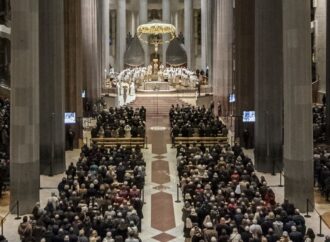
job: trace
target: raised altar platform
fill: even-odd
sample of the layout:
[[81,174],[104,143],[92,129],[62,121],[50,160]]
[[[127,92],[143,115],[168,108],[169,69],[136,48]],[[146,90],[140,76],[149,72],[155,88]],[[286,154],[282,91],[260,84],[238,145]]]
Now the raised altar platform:
[[142,89],[146,91],[152,91],[156,90],[163,91],[170,91],[171,88],[168,82],[158,81],[153,81],[149,82],[144,82],[141,88]]

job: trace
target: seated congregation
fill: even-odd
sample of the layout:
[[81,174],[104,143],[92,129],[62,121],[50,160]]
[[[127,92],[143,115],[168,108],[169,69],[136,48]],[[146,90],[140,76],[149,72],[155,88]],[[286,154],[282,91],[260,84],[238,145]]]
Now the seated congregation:
[[45,208],[40,207],[37,203],[32,212],[32,218],[24,217],[18,229],[18,233],[23,241],[44,241],[48,242],[61,241],[80,242],[91,241],[96,242],[103,241],[107,242],[114,241],[123,241],[130,239],[129,241],[140,241],[138,233],[141,232],[141,222],[143,218],[142,208],[143,202],[141,194],[145,181],[145,163],[140,147],[123,147],[119,145],[116,147],[107,149],[100,147],[96,147],[88,148],[86,145],[82,147],[80,156],[76,165],[71,164],[66,171],[66,177],[59,183],[58,188],[59,196],[52,194]]
[[91,134],[92,138],[105,137],[103,138],[117,137],[121,138],[140,137],[144,138],[145,136],[146,109],[144,107],[133,109],[133,107],[125,106],[117,108],[110,107],[109,110],[104,110],[100,112],[96,115],[97,122],[96,127],[91,130]]
[[207,109],[204,105],[201,107],[197,107],[189,105],[182,105],[181,107],[177,104],[175,107],[173,104],[169,112],[170,121],[171,129],[172,129],[171,133],[173,137],[179,137],[177,136],[188,137],[197,136],[201,137],[222,136],[227,136],[228,131],[225,125],[214,115],[212,105]]
[[270,242],[285,241],[301,242],[306,241],[313,241],[315,236],[312,230],[306,228],[305,219],[294,206],[286,200],[283,205],[276,203],[274,191],[268,186],[264,177],[257,178],[251,159],[244,154],[240,146],[236,144],[232,147],[221,144],[201,149],[197,146],[179,146],[177,152],[177,168],[184,200],[184,206],[182,210],[182,220],[184,224],[183,230],[186,241],[197,242],[253,242],[266,241]]

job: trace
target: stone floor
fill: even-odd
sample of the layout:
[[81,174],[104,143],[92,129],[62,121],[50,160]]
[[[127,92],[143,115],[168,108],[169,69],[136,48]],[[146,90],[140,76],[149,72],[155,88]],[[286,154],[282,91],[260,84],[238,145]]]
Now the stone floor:
[[[180,191],[179,196],[180,203],[177,200],[177,189],[178,179],[176,171],[176,149],[173,149],[169,143],[169,137],[165,138],[163,142],[157,142],[156,136],[167,136],[169,132],[168,127],[168,116],[166,120],[163,116],[159,119],[150,117],[147,125],[149,140],[148,148],[143,150],[146,163],[146,183],[144,191],[144,197],[145,205],[143,209],[144,214],[144,218],[142,222],[142,232],[140,235],[143,241],[149,242],[158,241],[163,242],[168,241],[175,242],[184,241],[183,234],[183,224],[181,220],[182,199]],[[43,207],[52,192],[57,192],[57,185],[64,175],[59,175],[51,177],[40,176],[41,183],[40,198]],[[9,242],[14,242],[19,241],[17,230],[20,220],[15,220],[16,215],[9,215],[4,222],[4,234],[7,238]],[[284,187],[279,187],[280,181],[280,175],[273,176],[270,174],[258,173],[259,176],[264,175],[269,185],[273,188],[276,195],[276,200],[281,203],[284,199]],[[316,192],[315,199],[316,203],[315,208],[330,221],[330,204]],[[311,227],[317,235],[319,232],[319,217],[317,213],[313,211],[310,218],[306,218],[307,227]],[[79,150],[66,151],[66,163],[76,162],[79,155]],[[0,201],[0,216],[4,216],[8,210],[8,193],[7,197]],[[322,222],[322,232],[326,235],[330,235],[330,228]],[[166,127],[162,130],[151,130],[154,125]],[[253,159],[253,150],[245,150],[246,154]],[[316,237],[315,242],[324,241],[324,238]],[[165,102],[161,102],[163,108],[166,108]],[[193,103],[193,100],[183,100],[183,101]],[[232,135],[230,132],[230,140]],[[284,178],[282,182],[284,185]]]

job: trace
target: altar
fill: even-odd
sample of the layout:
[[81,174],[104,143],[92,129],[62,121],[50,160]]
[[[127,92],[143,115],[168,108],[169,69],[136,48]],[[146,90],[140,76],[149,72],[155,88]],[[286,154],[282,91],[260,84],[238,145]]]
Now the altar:
[[143,90],[151,91],[154,90],[170,90],[170,86],[168,82],[160,81],[153,81],[149,82],[144,82],[143,86]]

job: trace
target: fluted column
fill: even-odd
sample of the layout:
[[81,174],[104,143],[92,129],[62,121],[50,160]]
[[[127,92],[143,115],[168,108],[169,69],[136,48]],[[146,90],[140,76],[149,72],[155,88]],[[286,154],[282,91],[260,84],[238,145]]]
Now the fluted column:
[[[170,10],[170,0],[162,0],[162,6],[163,22],[168,23],[170,23],[170,17],[171,19]],[[163,56],[162,61],[164,65],[165,67],[166,65],[166,52],[168,45],[169,44],[163,44]],[[165,36],[164,39],[165,42],[167,40]]]
[[[83,63],[82,58],[82,35],[81,4],[81,0],[64,0],[64,11],[65,9],[64,17],[65,25],[64,23],[65,39],[65,108],[65,112],[75,112],[77,117],[82,117],[83,113],[83,104],[81,94],[83,89],[82,82]],[[72,127],[76,133],[74,143],[74,147],[78,149],[80,135],[79,131],[79,127],[73,125]]]
[[256,0],[255,3],[255,109],[256,113],[255,132],[255,166],[258,171],[267,172],[274,172],[281,169],[282,165],[282,147],[283,141],[282,132],[283,120],[282,116],[283,90],[283,82],[282,27],[282,22],[278,20],[282,18],[282,2],[269,0]]
[[314,200],[313,148],[312,121],[312,116],[311,57],[310,15],[310,0],[285,0],[283,3],[283,41],[284,66],[284,162],[285,184],[285,198],[294,204],[302,212],[306,212],[306,198],[313,204]]
[[117,71],[119,71],[123,70],[124,66],[124,56],[126,48],[126,0],[118,0],[117,11],[117,52],[116,57],[117,67]]
[[101,64],[100,60],[99,37],[97,13],[97,0],[81,0],[82,12],[82,33],[83,55],[83,85],[87,92],[87,96],[88,100],[93,102],[100,97],[101,93],[101,70],[100,66]]
[[108,0],[101,0],[102,2],[102,50],[102,67],[103,73],[107,70],[109,69],[110,59],[110,42],[109,44],[110,36],[110,1]]
[[[326,56],[325,60],[326,66],[326,73],[325,78],[326,76],[325,85],[326,103],[326,107],[330,107],[330,4],[328,1],[326,4],[326,45],[325,43],[326,51]],[[329,145],[330,143],[330,108],[326,108],[326,135],[327,139],[326,141]],[[321,83],[321,89],[323,85]]]
[[40,21],[40,39],[39,60],[42,65],[40,69],[40,141],[40,168],[41,174],[51,175],[59,174],[65,171],[65,141],[64,116],[65,109],[64,70],[64,5],[63,1],[53,0],[40,1],[39,7]]
[[187,55],[187,66],[188,68],[192,68],[193,59],[192,59],[194,55],[192,54],[194,53],[193,50],[193,1],[191,0],[184,0],[184,42],[185,48]]
[[[232,53],[233,31],[233,0],[221,0],[214,3],[215,12],[214,21],[214,46],[213,50],[217,52],[213,55],[213,90],[215,102],[216,103],[220,102],[222,106],[223,115],[228,112],[228,96],[232,82],[232,67],[233,69],[232,60]],[[215,54],[220,52],[221,54]]]
[[326,42],[327,34],[327,15],[327,5],[330,5],[330,4],[327,4],[327,0],[318,0],[316,9],[315,14],[316,25],[315,26],[315,44],[316,48],[315,50],[316,54],[315,59],[316,57],[316,67],[317,77],[319,80],[319,99],[320,101],[322,97],[326,92],[326,62],[327,64],[326,57],[326,52],[327,46]]
[[[148,0],[139,0],[139,25],[144,24],[148,22]],[[149,47],[147,44],[143,43],[141,43],[143,47],[145,56],[145,66],[149,65],[150,63],[150,58]]]
[[11,182],[10,186],[11,190],[10,198],[11,208],[18,200],[20,207],[20,214],[29,214],[35,203],[39,201],[40,176],[39,163],[39,129],[40,125],[39,116],[39,0],[11,0],[12,9],[11,38],[12,55],[11,78],[11,107],[10,130],[10,176]]
[[209,27],[211,23],[207,20],[209,20],[209,16],[210,14],[208,6],[209,4],[209,0],[201,0],[201,67],[204,71],[208,65],[208,58],[207,60],[208,54],[208,49],[209,43],[208,41],[209,37],[210,29]]

